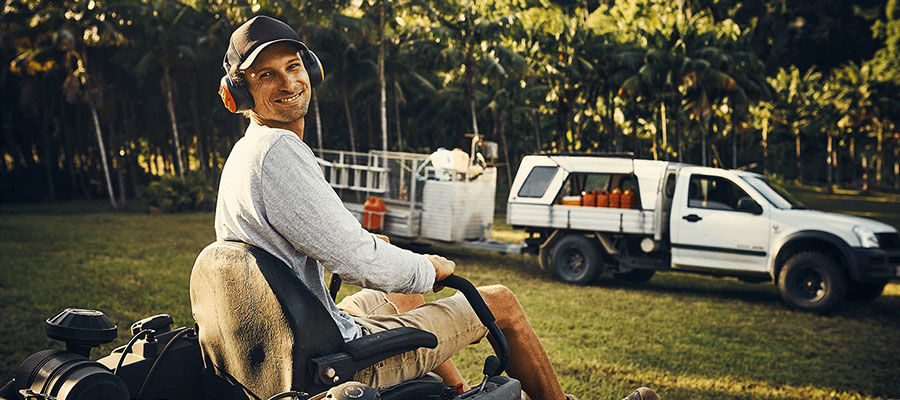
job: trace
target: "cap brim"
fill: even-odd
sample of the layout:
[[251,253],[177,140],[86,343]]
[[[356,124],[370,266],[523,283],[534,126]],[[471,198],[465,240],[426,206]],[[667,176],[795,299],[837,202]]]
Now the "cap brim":
[[279,39],[264,43],[255,48],[247,57],[238,67],[239,70],[245,70],[251,66],[255,60],[255,59],[264,49],[270,45],[277,43],[287,42],[297,44],[299,49],[303,46],[301,42],[293,39]]

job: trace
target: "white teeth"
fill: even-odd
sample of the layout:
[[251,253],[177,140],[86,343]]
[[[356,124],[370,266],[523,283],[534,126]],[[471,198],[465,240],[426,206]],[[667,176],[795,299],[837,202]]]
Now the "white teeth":
[[295,95],[288,98],[276,100],[276,102],[291,102],[296,100],[299,99],[300,95],[299,93]]

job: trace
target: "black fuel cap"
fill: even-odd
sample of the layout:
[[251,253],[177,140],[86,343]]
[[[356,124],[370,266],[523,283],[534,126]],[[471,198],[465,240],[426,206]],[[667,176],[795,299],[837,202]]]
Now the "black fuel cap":
[[117,337],[117,327],[102,311],[72,308],[67,308],[55,316],[46,320],[45,326],[47,336],[52,339],[59,340],[65,343],[69,351],[89,357],[90,348],[111,342]]

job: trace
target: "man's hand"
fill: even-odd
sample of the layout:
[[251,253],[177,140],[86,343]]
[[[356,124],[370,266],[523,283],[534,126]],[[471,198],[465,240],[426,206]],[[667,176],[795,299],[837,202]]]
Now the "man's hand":
[[[455,269],[455,263],[452,261],[440,256],[428,254],[424,255],[433,265],[435,269],[435,282],[441,281],[454,273]],[[434,286],[434,291],[436,292],[442,290],[444,286]]]

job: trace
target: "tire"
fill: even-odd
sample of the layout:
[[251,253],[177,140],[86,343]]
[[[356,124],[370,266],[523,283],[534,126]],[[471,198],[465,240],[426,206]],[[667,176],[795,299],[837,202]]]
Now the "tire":
[[822,314],[830,312],[840,305],[846,298],[848,287],[846,277],[833,259],[819,252],[802,252],[791,257],[783,266],[779,275],[778,288],[782,298],[789,305],[797,309]]
[[651,269],[635,269],[628,272],[621,273],[617,273],[613,274],[614,278],[627,282],[632,283],[644,283],[650,280],[654,275],[656,271]]
[[594,242],[583,236],[576,234],[572,234],[562,238],[554,245],[551,257],[551,267],[553,275],[560,281],[573,284],[585,285],[594,281],[602,269],[602,263],[600,259],[598,250]]
[[851,283],[848,287],[847,300],[855,302],[871,302],[880,297],[887,282],[878,282],[874,283]]

